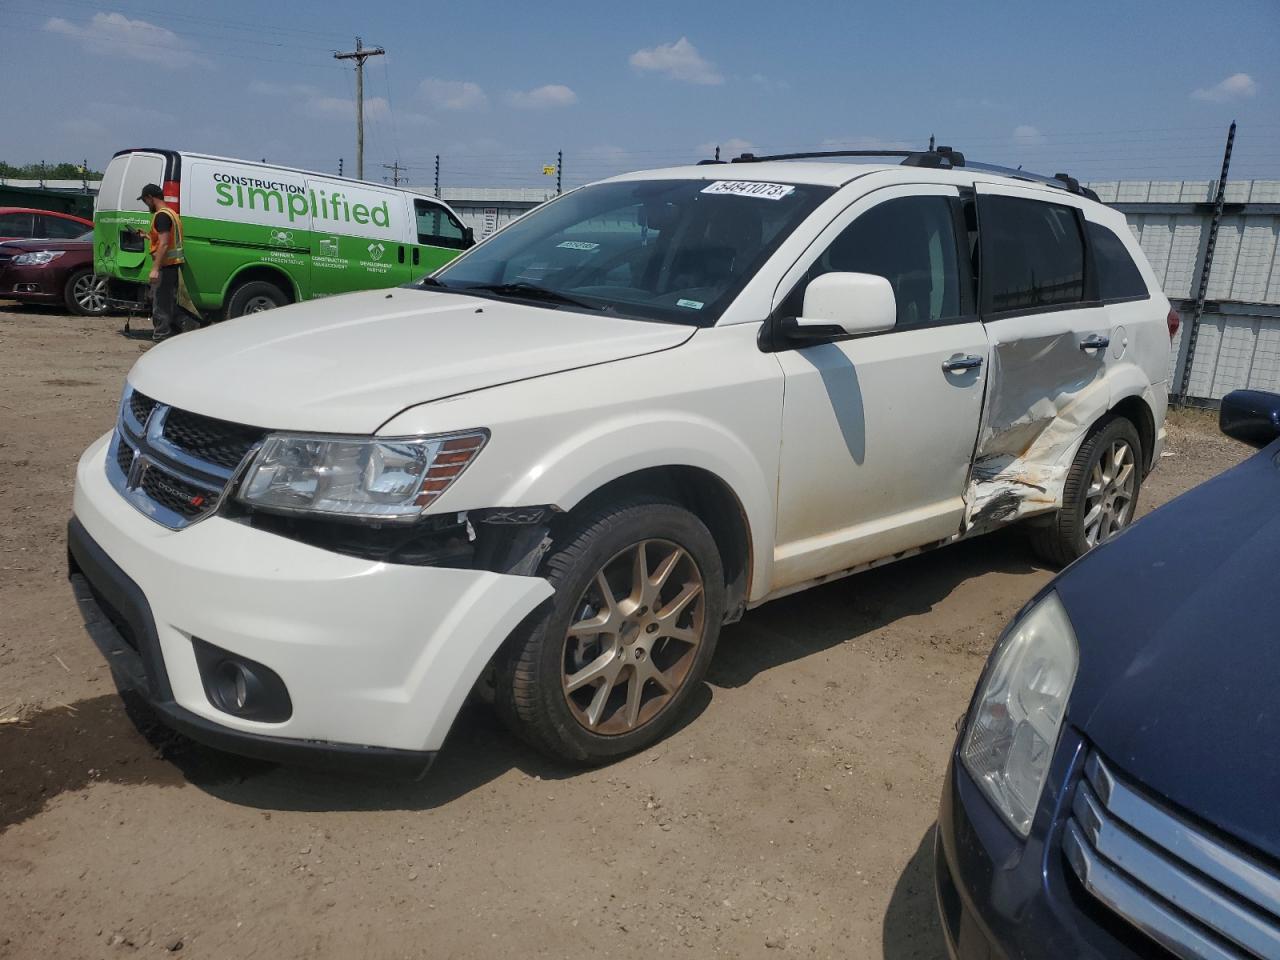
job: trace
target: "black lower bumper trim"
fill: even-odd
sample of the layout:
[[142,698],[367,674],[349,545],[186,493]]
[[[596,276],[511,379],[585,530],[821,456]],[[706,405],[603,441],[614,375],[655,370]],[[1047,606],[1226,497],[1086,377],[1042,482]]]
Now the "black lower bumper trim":
[[264,760],[332,771],[375,772],[396,776],[420,777],[428,771],[436,756],[436,751],[416,751],[280,737],[234,730],[185,709],[174,701],[161,653],[153,615],[142,589],[110,558],[73,515],[68,525],[69,575],[89,633],[122,685],[139,690],[162,723],[195,741],[218,750]]

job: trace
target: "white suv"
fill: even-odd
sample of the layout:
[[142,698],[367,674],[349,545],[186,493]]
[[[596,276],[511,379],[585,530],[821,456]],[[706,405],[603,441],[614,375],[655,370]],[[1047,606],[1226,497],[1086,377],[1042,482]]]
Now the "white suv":
[[1124,527],[1163,442],[1170,332],[1177,318],[1121,217],[1067,178],[1051,180],[965,165],[957,153],[912,154],[902,163],[742,161],[630,174],[581,188],[535,210],[415,286],[304,303],[186,335],[143,356],[129,374],[116,428],[86,450],[78,469],[69,544],[74,580],[114,629],[93,630],[120,673],[143,687],[166,723],[227,750],[276,758],[375,761],[421,771],[441,746],[465,697],[483,688],[515,731],[542,750],[573,761],[602,762],[651,744],[669,730],[709,664],[720,628],[766,600],[1024,519],[1047,557],[1065,563]]

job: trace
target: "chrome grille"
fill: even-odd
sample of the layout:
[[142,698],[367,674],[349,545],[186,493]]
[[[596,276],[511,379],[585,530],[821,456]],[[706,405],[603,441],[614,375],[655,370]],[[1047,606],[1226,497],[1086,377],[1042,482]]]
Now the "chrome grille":
[[214,512],[229,488],[240,465],[258,448],[266,430],[222,421],[170,407],[128,388],[122,400],[118,421],[106,467],[110,483],[139,511],[171,529],[181,529]]
[[1188,960],[1248,960],[1280,957],[1280,870],[1229,844],[1121,781],[1096,753],[1086,761],[1085,774],[1077,788],[1064,842],[1068,863],[1088,891],[1176,956]]

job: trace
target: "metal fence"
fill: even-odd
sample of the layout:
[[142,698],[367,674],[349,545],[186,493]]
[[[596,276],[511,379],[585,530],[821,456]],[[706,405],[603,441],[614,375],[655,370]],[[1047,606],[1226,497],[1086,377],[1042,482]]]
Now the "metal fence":
[[[1185,400],[1213,404],[1231,390],[1244,387],[1280,391],[1280,180],[1229,181],[1210,274],[1206,300]],[[1188,324],[1197,281],[1204,259],[1216,181],[1107,181],[1088,184],[1107,202],[1124,213],[1164,289],[1185,319],[1170,356],[1171,384],[1181,384],[1185,364]]]

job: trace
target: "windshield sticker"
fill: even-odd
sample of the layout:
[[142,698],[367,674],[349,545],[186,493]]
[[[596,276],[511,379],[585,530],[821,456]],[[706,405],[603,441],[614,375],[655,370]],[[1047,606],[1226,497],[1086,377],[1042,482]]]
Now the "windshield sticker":
[[590,242],[566,240],[558,244],[558,248],[588,251],[593,251],[599,248],[599,243]]
[[677,306],[698,310],[702,309],[705,302],[687,299],[679,299],[676,303]]
[[793,185],[763,182],[747,181],[714,181],[700,192],[704,194],[746,196],[755,197],[772,200],[780,200],[791,194],[795,189]]

